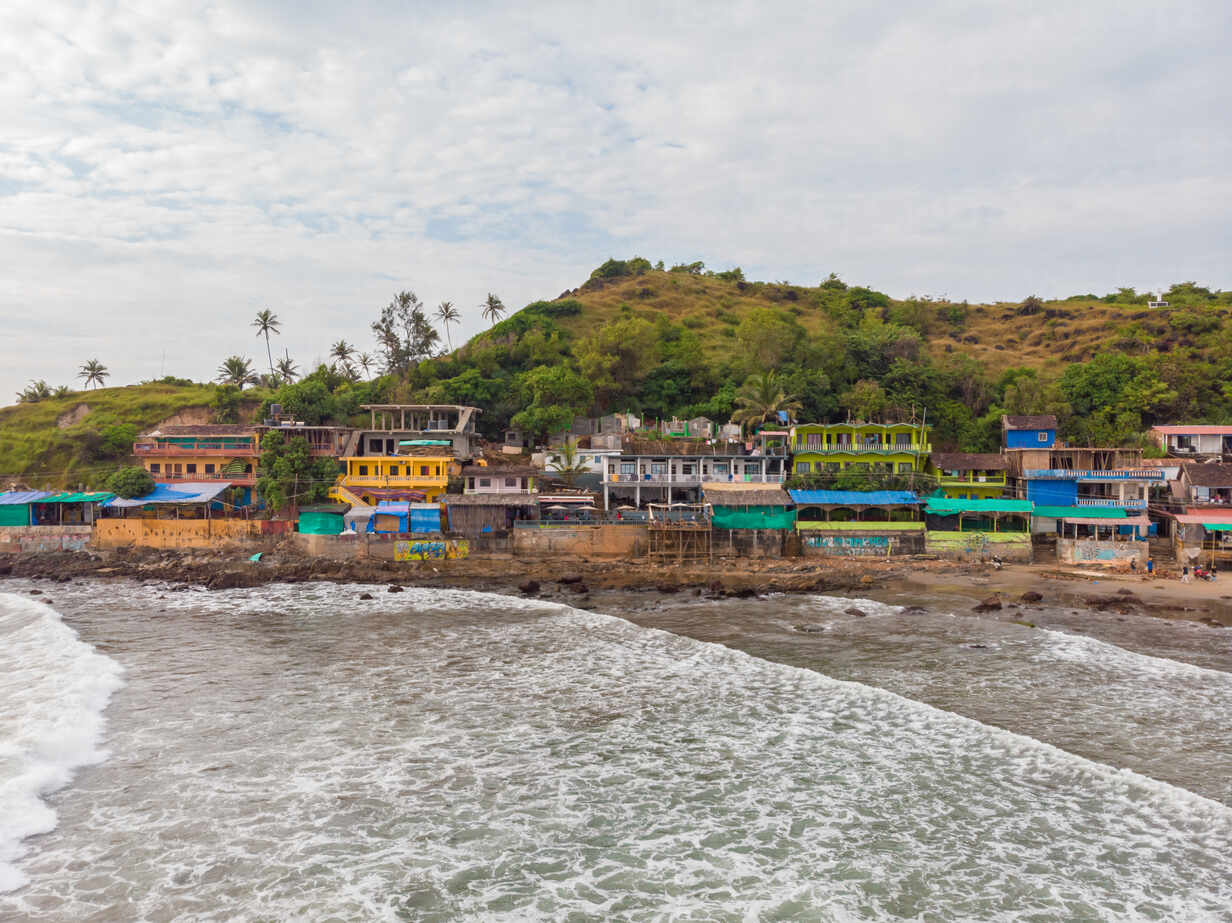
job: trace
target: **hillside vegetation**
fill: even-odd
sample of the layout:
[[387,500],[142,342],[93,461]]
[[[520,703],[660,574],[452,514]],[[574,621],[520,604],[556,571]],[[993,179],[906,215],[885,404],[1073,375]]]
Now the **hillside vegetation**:
[[[362,423],[357,407],[364,402],[466,403],[481,407],[480,428],[494,439],[511,423],[542,438],[567,426],[573,416],[629,411],[652,417],[740,418],[752,425],[779,407],[804,420],[927,420],[935,448],[995,451],[1001,413],[1056,413],[1063,438],[1082,445],[1145,445],[1143,431],[1159,421],[1232,423],[1232,295],[1185,281],[1162,294],[1169,307],[1149,308],[1148,297],[1125,288],[1108,295],[979,304],[920,298],[898,300],[832,276],[813,286],[747,281],[739,269],[711,273],[700,263],[670,268],[637,258],[606,261],[582,286],[499,319],[504,306],[491,294],[483,315],[496,323],[455,351],[438,354],[440,337],[413,292],[398,293],[387,308],[373,310],[375,322],[346,332],[354,342],[375,336],[374,358],[341,340],[330,349],[336,361],[294,381],[293,364],[254,389],[167,382],[51,397],[0,410],[0,472],[28,483],[95,483],[94,473],[112,471],[135,434],[188,407],[205,407],[214,420],[259,419],[271,400],[305,422]],[[83,402],[91,408],[86,418],[65,423],[63,415]]]

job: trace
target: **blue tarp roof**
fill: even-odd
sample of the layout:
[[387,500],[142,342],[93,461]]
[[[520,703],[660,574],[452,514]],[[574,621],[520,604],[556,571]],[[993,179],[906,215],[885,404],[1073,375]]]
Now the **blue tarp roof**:
[[172,504],[203,503],[213,501],[222,491],[231,486],[230,482],[185,482],[172,485],[158,484],[152,492],[142,497],[130,499],[116,498],[108,502],[103,506],[119,508],[130,508],[143,506],[149,504]]
[[835,505],[850,506],[871,505],[913,505],[921,502],[915,492],[892,490],[866,491],[818,490],[790,490],[789,494],[796,505]]
[[34,490],[36,491],[24,491],[0,493],[0,505],[7,505],[26,504],[36,502],[53,495],[51,492]]
[[406,502],[402,502],[380,501],[374,511],[379,514],[388,514],[405,515],[409,513],[410,509],[410,504]]

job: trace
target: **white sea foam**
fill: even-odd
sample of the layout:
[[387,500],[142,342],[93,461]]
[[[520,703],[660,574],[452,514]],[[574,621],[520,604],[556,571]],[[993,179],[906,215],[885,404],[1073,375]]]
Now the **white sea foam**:
[[27,851],[23,840],[56,828],[56,815],[43,798],[68,784],[77,768],[103,760],[106,754],[99,747],[103,731],[103,712],[112,693],[122,685],[120,665],[82,642],[51,607],[13,594],[0,593],[0,893],[17,889],[27,880],[14,864]]

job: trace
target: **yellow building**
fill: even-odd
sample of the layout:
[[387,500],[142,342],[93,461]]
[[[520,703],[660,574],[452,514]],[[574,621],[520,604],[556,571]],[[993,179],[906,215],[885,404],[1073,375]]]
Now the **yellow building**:
[[333,492],[335,498],[354,503],[343,491],[373,506],[381,500],[404,500],[433,502],[446,492],[449,477],[458,467],[451,448],[432,446],[404,446],[398,455],[349,456],[342,459],[344,470]]

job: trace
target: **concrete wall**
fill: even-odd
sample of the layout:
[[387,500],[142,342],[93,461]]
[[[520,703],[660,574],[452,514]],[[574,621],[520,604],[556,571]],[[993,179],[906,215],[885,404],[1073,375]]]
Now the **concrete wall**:
[[338,535],[317,535],[294,533],[287,538],[297,550],[310,556],[336,560],[371,559],[405,562],[424,560],[463,558],[478,555],[508,556],[511,548],[510,533],[486,533],[478,535],[440,534],[383,534],[369,533]]
[[971,531],[928,531],[925,541],[925,551],[943,558],[955,560],[981,560],[995,556],[1009,562],[1030,563],[1032,559],[1032,539],[1030,533],[1014,533]]
[[769,557],[776,558],[791,554],[791,547],[799,548],[792,531],[781,529],[738,529],[732,530],[714,528],[712,532],[712,554],[723,556],[758,557]]
[[28,526],[0,527],[0,553],[63,551],[80,551],[85,549],[90,542],[93,529],[88,525],[67,525],[63,526]]
[[1059,563],[1075,565],[1097,565],[1108,566],[1127,565],[1131,559],[1137,561],[1139,565],[1144,567],[1149,554],[1148,543],[1143,541],[1112,541],[1106,540],[1057,538],[1057,555]]
[[519,557],[637,557],[646,553],[648,545],[648,528],[643,525],[573,525],[569,526],[515,529],[513,537],[513,553]]
[[228,519],[169,520],[136,518],[105,518],[97,521],[94,528],[93,544],[101,549],[134,546],[166,549],[207,548],[239,542],[264,546],[271,546],[292,530],[294,524],[288,521]]
[[807,556],[853,556],[884,557],[897,555],[922,553],[924,549],[924,532],[921,524],[914,524],[922,527],[912,530],[827,530],[811,528],[800,532],[803,554]]

